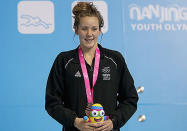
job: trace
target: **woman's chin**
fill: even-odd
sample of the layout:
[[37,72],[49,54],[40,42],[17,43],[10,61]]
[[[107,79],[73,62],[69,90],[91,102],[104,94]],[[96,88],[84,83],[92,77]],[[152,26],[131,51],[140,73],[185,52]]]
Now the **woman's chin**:
[[90,49],[94,47],[95,45],[95,43],[91,42],[93,43],[84,43],[84,47],[88,49]]

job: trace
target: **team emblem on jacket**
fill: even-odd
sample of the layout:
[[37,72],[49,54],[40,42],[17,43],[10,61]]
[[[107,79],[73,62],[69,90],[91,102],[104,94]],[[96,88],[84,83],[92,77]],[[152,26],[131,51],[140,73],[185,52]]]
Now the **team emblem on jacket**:
[[102,70],[103,73],[110,73],[110,67],[104,67]]
[[81,77],[81,75],[79,71],[77,71],[75,75],[75,77]]
[[102,73],[103,79],[104,80],[110,80],[111,79],[110,76],[110,67],[104,67],[102,70],[103,75]]

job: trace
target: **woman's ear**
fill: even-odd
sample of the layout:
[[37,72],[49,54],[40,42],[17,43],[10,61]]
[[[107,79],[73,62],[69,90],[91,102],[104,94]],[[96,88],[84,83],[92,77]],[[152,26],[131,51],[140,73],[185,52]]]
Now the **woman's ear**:
[[74,26],[75,35],[76,33],[78,36],[78,28]]
[[99,35],[103,34],[101,28],[99,31]]
[[99,35],[103,34],[102,33],[101,29]]
[[103,34],[102,33],[101,27],[99,27],[99,35]]

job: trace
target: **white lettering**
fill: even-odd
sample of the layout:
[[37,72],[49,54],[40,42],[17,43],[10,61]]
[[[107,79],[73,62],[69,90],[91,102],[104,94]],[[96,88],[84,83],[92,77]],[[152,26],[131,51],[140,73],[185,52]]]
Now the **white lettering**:
[[152,14],[150,10],[146,7],[144,7],[142,11],[142,18],[146,18],[151,19],[152,18]]
[[165,24],[165,26],[164,26],[166,31],[170,31],[171,29],[171,28],[170,24]]
[[183,29],[182,27],[183,30],[187,31],[187,24],[183,24]]
[[138,24],[137,26],[137,30],[140,31],[144,30],[143,29],[143,24]]
[[[149,9],[155,16],[155,17],[159,18],[160,16],[159,5],[156,5],[155,9],[153,5],[149,5]],[[151,18],[152,18],[152,17],[151,16]]]
[[178,24],[176,25],[178,30],[181,30],[182,28],[182,24]]
[[173,24],[171,24],[171,29],[172,31],[176,31],[175,25]]
[[156,26],[156,31],[161,31],[162,29],[162,24],[155,24]]
[[135,11],[137,15],[135,16],[137,16],[137,20],[142,20],[140,9],[141,8],[139,8],[135,5],[131,5],[133,6],[130,10],[130,17],[131,19],[135,19],[134,14]]
[[180,16],[180,19],[183,20],[187,20],[187,8],[180,8],[179,10],[180,14],[179,12]]
[[169,8],[168,11],[168,19],[169,17],[168,21],[172,21],[172,15],[173,17],[174,22],[175,21],[179,21],[179,16],[180,18],[178,10],[175,8]]
[[133,4],[129,6],[130,10],[129,11],[130,19],[140,21],[140,20],[149,19],[149,20],[154,18],[153,17],[157,18],[161,23],[164,22],[168,22],[173,21],[177,22],[178,21],[187,21],[187,8],[185,7],[181,7],[174,5],[173,7],[171,6],[167,7],[161,6],[157,4],[158,5],[150,5],[142,7],[140,7],[134,4]]
[[131,24],[132,29],[135,30],[136,26],[136,24]]
[[140,31],[161,31],[162,29],[162,24],[131,24],[132,30],[135,31],[135,30]]
[[133,31],[163,31],[161,30],[170,31],[187,31],[187,24],[168,24],[170,23],[162,24],[157,24],[151,23],[153,24],[131,24],[131,27]]
[[148,24],[144,24],[144,29],[145,31],[149,31],[150,29],[150,25]]

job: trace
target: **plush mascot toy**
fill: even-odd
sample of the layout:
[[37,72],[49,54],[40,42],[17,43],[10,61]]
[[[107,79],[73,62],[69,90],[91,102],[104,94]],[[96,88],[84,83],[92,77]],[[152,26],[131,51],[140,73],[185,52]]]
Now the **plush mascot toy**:
[[104,116],[105,114],[105,113],[101,104],[95,103],[97,104],[93,104],[90,109],[89,116],[85,116],[83,117],[84,121],[93,123],[104,122],[102,121],[107,120],[110,118],[108,116]]

